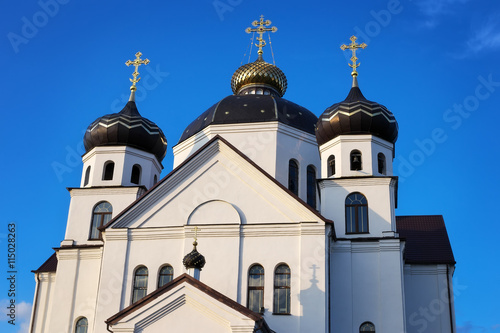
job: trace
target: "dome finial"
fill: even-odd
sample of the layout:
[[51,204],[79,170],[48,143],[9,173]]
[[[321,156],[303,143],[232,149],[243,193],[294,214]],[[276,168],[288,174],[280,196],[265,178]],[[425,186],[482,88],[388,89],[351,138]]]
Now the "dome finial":
[[270,28],[265,28],[270,25],[271,25],[271,21],[269,20],[264,20],[264,15],[260,15],[260,21],[254,21],[253,20],[252,25],[258,28],[253,28],[249,27],[245,30],[247,33],[256,32],[260,35],[257,39],[260,43],[254,45],[258,47],[259,47],[258,54],[258,59],[262,61],[262,57],[263,51],[262,49],[266,44],[265,40],[262,37],[265,32],[276,32],[278,29],[274,26]]
[[138,69],[141,64],[147,65],[150,61],[147,58],[143,60],[139,58],[143,55],[140,51],[135,54],[136,58],[134,61],[129,60],[125,63],[127,66],[134,65],[135,69],[133,73],[132,72],[133,77],[134,78],[129,80],[132,82],[132,86],[130,87],[131,93],[129,100],[130,101],[135,101],[135,91],[137,90],[136,83],[138,83],[139,82],[141,78],[138,78],[139,74]]
[[356,69],[360,66],[360,63],[355,63],[358,59],[356,56],[356,50],[360,48],[364,49],[367,45],[365,43],[359,44],[356,43],[357,37],[353,35],[353,36],[350,37],[351,42],[348,46],[344,44],[339,47],[343,50],[350,49],[352,52],[352,56],[350,60],[352,61],[352,64],[348,64],[353,70],[351,74],[353,77],[353,87],[357,87],[357,81],[356,76],[357,78],[358,73]]

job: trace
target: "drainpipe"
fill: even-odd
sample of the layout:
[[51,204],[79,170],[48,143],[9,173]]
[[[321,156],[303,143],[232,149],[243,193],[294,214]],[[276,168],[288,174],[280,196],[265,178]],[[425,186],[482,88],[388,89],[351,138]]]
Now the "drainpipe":
[[450,287],[449,269],[449,265],[447,265],[447,281],[448,297],[450,320],[450,329],[451,333],[453,333],[453,324],[452,307],[451,303],[452,303]]

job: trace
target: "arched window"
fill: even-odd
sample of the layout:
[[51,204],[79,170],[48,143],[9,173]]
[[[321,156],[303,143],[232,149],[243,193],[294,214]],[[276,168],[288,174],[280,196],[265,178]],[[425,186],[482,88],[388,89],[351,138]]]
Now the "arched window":
[[290,268],[285,264],[281,264],[275,269],[274,284],[274,299],[273,314],[290,314],[290,295],[291,275]]
[[263,300],[264,292],[264,268],[258,264],[254,264],[250,269],[248,275],[248,288],[247,303],[247,307],[254,312],[261,313],[264,306],[264,298]]
[[330,155],[327,161],[327,166],[328,174],[327,172],[328,177],[334,176],[336,172],[335,157],[334,155]]
[[105,180],[113,180],[114,166],[115,165],[113,161],[107,161],[104,166],[103,176],[102,179]]
[[135,270],[132,299],[132,303],[134,303],[143,298],[147,293],[148,275],[148,271],[147,267],[143,266],[140,267]]
[[309,165],[307,168],[307,202],[311,207],[316,208],[316,171],[313,165]]
[[92,221],[90,235],[89,239],[101,239],[101,233],[98,228],[106,224],[111,220],[112,212],[112,205],[107,202],[102,202],[95,206],[93,212]]
[[298,164],[295,160],[291,159],[289,162],[289,174],[288,189],[295,194],[298,195],[299,191],[298,192],[299,186],[299,169]]
[[154,184],[156,184],[158,180],[158,179],[157,175],[154,175]]
[[375,326],[370,322],[364,322],[360,327],[359,332],[375,332]]
[[140,183],[141,171],[141,167],[139,164],[135,164],[132,168],[131,179],[131,183],[135,184],[139,184]]
[[347,196],[345,203],[346,217],[346,233],[368,233],[368,206],[366,197],[360,193],[353,193]]
[[378,173],[385,175],[386,173],[386,161],[385,156],[383,153],[379,153],[378,156]]
[[158,283],[158,288],[159,288],[168,283],[172,281],[173,279],[174,270],[172,266],[168,265],[166,265],[162,267],[159,272]]
[[90,176],[91,166],[88,166],[86,170],[84,179],[84,183],[83,187],[84,186],[88,185]]
[[353,170],[362,170],[362,157],[361,152],[357,150],[353,150],[350,155],[350,169]]
[[76,323],[75,328],[75,333],[87,333],[88,327],[88,321],[85,317],[81,317]]

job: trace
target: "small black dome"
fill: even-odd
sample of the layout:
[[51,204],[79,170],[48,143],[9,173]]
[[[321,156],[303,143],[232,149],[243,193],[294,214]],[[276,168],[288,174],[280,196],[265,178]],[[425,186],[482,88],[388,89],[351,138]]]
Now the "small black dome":
[[365,98],[358,86],[353,86],[345,100],[339,103],[334,104],[325,110],[318,120],[316,128],[316,137],[319,146],[341,135],[370,134],[376,136],[392,143],[396,142],[398,134],[398,124],[393,114],[384,106],[375,102],[370,101]]
[[248,123],[265,122],[278,121],[282,123],[314,135],[316,123],[318,119],[312,112],[296,104],[278,96],[266,95],[249,94],[247,95],[230,95],[214,105],[204,112],[185,129],[178,143],[183,141],[212,124],[225,124]]
[[204,256],[200,253],[197,251],[196,246],[197,243],[195,241],[193,250],[189,253],[183,258],[183,263],[186,268],[186,269],[193,268],[197,268],[201,270],[204,266],[206,262]]
[[161,163],[166,153],[167,145],[167,140],[161,129],[153,122],[145,118],[140,115],[134,101],[129,101],[126,105],[120,112],[103,116],[95,120],[87,129],[84,136],[84,145],[87,153],[95,147],[102,146],[129,146],[135,148],[154,154]]

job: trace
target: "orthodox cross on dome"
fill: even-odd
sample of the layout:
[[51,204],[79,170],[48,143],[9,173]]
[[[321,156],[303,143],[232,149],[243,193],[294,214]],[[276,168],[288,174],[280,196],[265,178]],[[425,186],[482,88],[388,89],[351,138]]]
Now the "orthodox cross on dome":
[[196,247],[198,243],[197,242],[197,234],[199,230],[201,230],[198,226],[194,226],[196,227],[192,230],[195,232],[193,245]]
[[139,66],[143,64],[146,65],[150,62],[147,58],[143,60],[139,58],[143,55],[140,51],[135,54],[136,58],[134,61],[129,60],[125,63],[127,66],[134,65],[135,69],[135,70],[132,75],[133,75],[133,79],[129,79],[132,83],[132,87],[131,85],[130,89],[132,92],[136,91],[136,83],[138,83],[139,82],[141,78],[138,78],[139,74],[138,70]]
[[264,16],[262,14],[260,17],[260,21],[254,21],[253,20],[252,25],[257,28],[253,28],[249,27],[245,30],[247,33],[256,32],[260,35],[257,39],[259,42],[259,44],[254,44],[259,48],[258,53],[259,57],[263,54],[263,50],[262,49],[266,44],[266,43],[262,37],[265,32],[276,32],[278,29],[274,26],[270,28],[265,28],[271,25],[271,21],[269,20],[264,20]]
[[344,44],[339,47],[343,50],[350,49],[352,52],[352,56],[350,59],[353,63],[348,65],[353,69],[353,70],[351,74],[355,78],[358,74],[356,70],[360,65],[360,63],[355,63],[358,59],[356,56],[356,50],[360,48],[363,49],[367,46],[365,43],[359,44],[356,43],[357,37],[353,35],[353,36],[350,37],[351,42],[348,46]]

